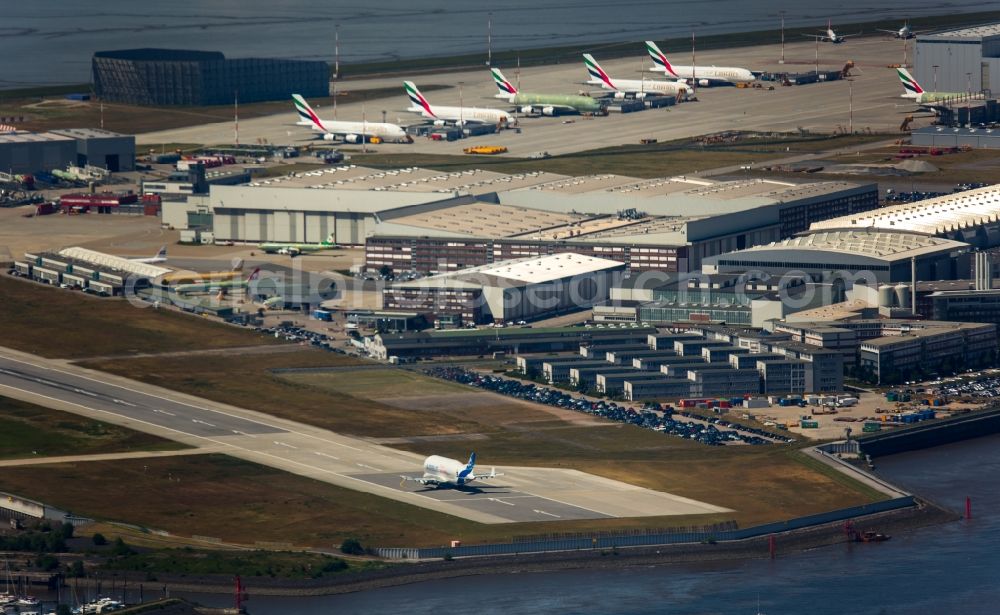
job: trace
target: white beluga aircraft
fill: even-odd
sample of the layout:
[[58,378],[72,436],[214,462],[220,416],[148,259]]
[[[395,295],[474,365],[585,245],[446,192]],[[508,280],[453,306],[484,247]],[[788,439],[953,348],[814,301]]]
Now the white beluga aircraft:
[[494,467],[488,475],[475,475],[474,470],[477,455],[473,451],[467,463],[453,459],[435,455],[427,457],[424,462],[424,474],[420,477],[401,476],[402,481],[414,481],[426,486],[430,485],[435,487],[448,486],[464,486],[475,481],[492,479],[503,475],[496,472]]

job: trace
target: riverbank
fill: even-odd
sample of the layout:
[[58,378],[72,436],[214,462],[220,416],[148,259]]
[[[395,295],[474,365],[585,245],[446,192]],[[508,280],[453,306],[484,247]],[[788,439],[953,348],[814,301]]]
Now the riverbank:
[[[471,576],[586,569],[611,569],[693,563],[765,559],[770,556],[768,536],[739,541],[692,544],[571,551],[402,564],[379,570],[313,580],[294,580],[265,577],[243,578],[250,595],[295,597],[336,595],[443,579]],[[861,531],[873,530],[890,535],[959,519],[957,514],[929,502],[919,501],[918,506],[858,517],[851,521]],[[182,575],[155,575],[106,571],[105,575],[116,574],[134,586],[141,584],[168,592],[225,593],[231,591],[232,579],[230,575],[206,575],[195,578]],[[848,542],[843,522],[836,522],[775,535],[776,557],[780,558],[809,550]],[[73,579],[73,586],[96,588],[98,581],[91,579]],[[873,544],[863,548],[879,548]]]

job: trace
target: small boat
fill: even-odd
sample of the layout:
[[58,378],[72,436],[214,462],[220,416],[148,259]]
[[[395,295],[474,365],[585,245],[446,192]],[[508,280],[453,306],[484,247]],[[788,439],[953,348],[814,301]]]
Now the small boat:
[[861,532],[855,534],[855,542],[871,543],[872,542],[883,542],[889,540],[891,536],[873,531],[865,531],[867,532],[859,533]]

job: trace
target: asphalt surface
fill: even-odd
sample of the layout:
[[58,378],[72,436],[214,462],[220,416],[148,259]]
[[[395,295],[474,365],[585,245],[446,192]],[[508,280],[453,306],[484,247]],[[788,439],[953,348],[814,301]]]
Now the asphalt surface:
[[[904,92],[894,71],[887,66],[903,62],[901,41],[879,37],[852,39],[840,45],[789,40],[785,46],[786,64],[779,64],[779,44],[698,52],[699,65],[742,66],[758,71],[808,72],[814,70],[818,51],[820,70],[840,70],[849,59],[856,63],[851,82],[839,81],[789,87],[775,86],[775,90],[759,89],[740,89],[733,87],[698,88],[698,100],[668,108],[594,118],[572,116],[525,118],[519,120],[520,133],[513,130],[448,143],[418,138],[414,144],[383,144],[366,146],[369,152],[461,154],[464,147],[477,144],[502,145],[510,150],[505,155],[521,157],[547,151],[553,155],[623,144],[637,144],[641,138],[676,139],[730,130],[797,131],[830,132],[853,125],[855,130],[896,131],[904,116],[917,110],[899,96]],[[415,84],[440,84],[454,87],[425,93],[431,104],[511,108],[495,97],[496,89],[487,70],[421,75]],[[598,92],[582,83],[587,76],[582,62],[525,68],[519,74],[522,92],[575,93],[584,90]],[[287,145],[302,145],[315,142],[309,130],[295,125],[297,117],[290,103],[288,113],[240,121],[241,139]],[[402,89],[402,76],[349,80],[340,85],[340,91],[399,86],[399,96],[366,103],[368,120],[386,110],[386,120],[404,125],[420,123],[420,117],[405,111],[409,104]],[[138,143],[184,142],[222,145],[232,140],[232,123],[225,122],[137,135]],[[597,59],[613,78],[637,79],[641,67],[650,68],[642,43],[637,41],[634,58],[603,61],[597,53]],[[362,103],[338,102],[337,120],[362,120]],[[931,123],[926,113],[919,113],[915,127]],[[332,119],[332,109],[319,108],[319,117]],[[344,152],[362,152],[362,147],[344,146]],[[658,74],[646,72],[647,78],[659,78]],[[513,70],[503,67],[514,81]],[[909,59],[914,56],[910,40]]]
[[434,492],[400,489],[399,476],[421,470],[424,456],[386,447],[362,438],[351,437],[261,413],[191,396],[109,374],[85,369],[64,361],[47,359],[0,347],[0,394],[52,408],[68,411],[228,455],[344,487],[362,491],[483,523],[500,523],[610,517],[634,517],[723,512],[728,509],[572,470],[547,468],[496,467],[504,476],[482,491],[496,490],[502,497],[474,495],[450,499],[448,489]]
[[415,478],[421,476],[422,472],[409,472],[402,475],[388,474],[377,474],[359,475],[355,478],[401,491],[417,494],[477,511],[481,511],[515,521],[539,521],[541,517],[549,520],[610,518],[610,515],[516,490],[505,484],[505,477],[473,483],[469,486],[436,488],[432,486],[424,486],[417,482],[401,480],[403,475]]

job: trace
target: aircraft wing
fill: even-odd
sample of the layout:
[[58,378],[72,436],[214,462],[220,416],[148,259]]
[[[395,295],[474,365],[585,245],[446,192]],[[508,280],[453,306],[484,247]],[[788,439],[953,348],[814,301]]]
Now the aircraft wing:
[[899,34],[899,30],[892,30],[880,29],[876,28],[876,31],[881,32],[897,35]]

